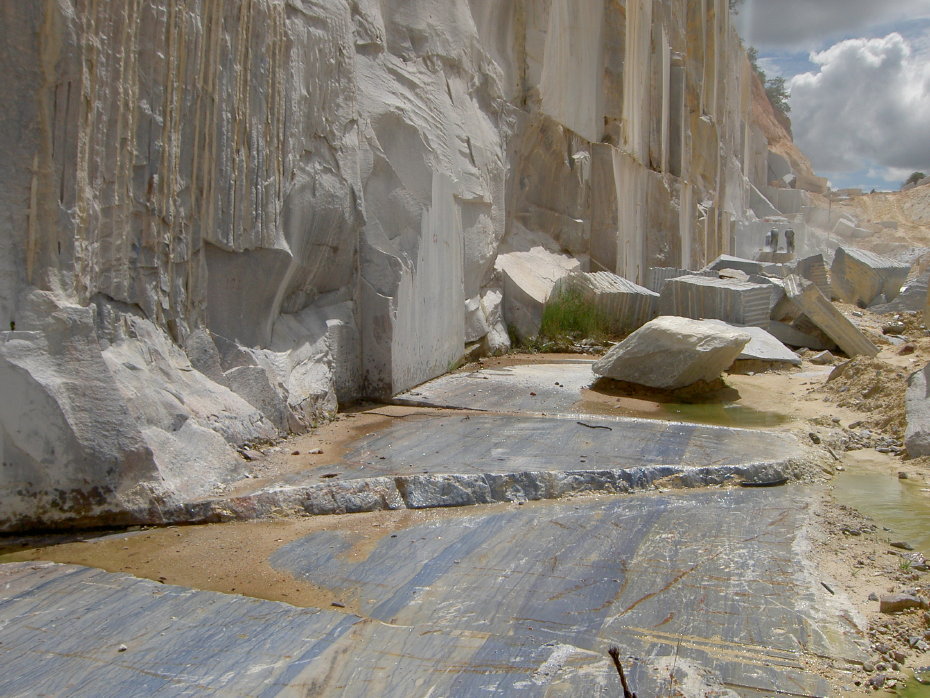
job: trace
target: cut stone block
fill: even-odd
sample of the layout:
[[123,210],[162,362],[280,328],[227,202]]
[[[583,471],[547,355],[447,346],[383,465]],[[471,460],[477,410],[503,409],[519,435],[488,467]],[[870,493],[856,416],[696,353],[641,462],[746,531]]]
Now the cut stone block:
[[785,296],[784,291],[783,275],[776,278],[770,276],[756,275],[749,275],[747,280],[751,283],[769,286],[771,295],[769,305],[771,318],[771,312]]
[[909,273],[910,266],[864,250],[839,247],[836,252],[831,269],[832,286],[835,297],[846,302],[867,307],[881,294],[889,301],[893,300],[898,294]]
[[667,280],[661,293],[658,311],[664,315],[671,315],[696,319],[715,318],[738,325],[765,326],[769,320],[772,294],[775,289],[771,285],[692,275]]
[[706,267],[706,270],[719,271],[726,269],[732,269],[741,271],[749,275],[758,275],[763,273],[768,264],[753,260],[723,254],[718,257]]
[[591,368],[596,375],[663,389],[674,389],[687,386],[701,380],[712,381],[731,365],[751,339],[749,334],[740,330],[723,328],[720,324],[680,317],[662,316],[649,322],[614,347]]
[[814,334],[808,333],[790,324],[778,321],[772,320],[767,327],[767,331],[782,343],[790,347],[806,348],[818,351],[829,349],[836,345],[820,333]]
[[750,335],[750,340],[738,356],[736,360],[750,360],[797,365],[801,365],[801,360],[796,353],[763,328],[751,326],[735,326],[719,320],[706,320],[705,322],[717,325],[726,330],[736,330]]
[[930,455],[930,379],[930,363],[928,365],[910,375],[905,398],[906,419],[905,444],[909,457],[913,458]]
[[578,292],[593,304],[604,319],[608,322],[609,330],[613,332],[637,329],[656,316],[659,294],[610,272],[598,272],[586,273],[580,272],[565,276],[557,281],[550,296],[550,300],[572,291]]
[[911,311],[916,312],[923,311],[928,300],[928,285],[930,285],[930,272],[926,272],[914,278],[903,287],[897,297],[891,302],[870,304],[869,309],[880,314]]
[[870,230],[859,227],[852,221],[846,218],[842,218],[836,222],[833,228],[833,232],[835,235],[851,239],[859,239],[871,237],[874,233]]
[[541,247],[534,247],[527,251],[515,251],[499,255],[495,263],[496,268],[500,271],[503,283],[503,314],[507,323],[512,326],[521,339],[536,336],[539,331],[545,305],[557,280],[566,275],[579,269],[580,263],[576,259],[551,252]]
[[717,278],[717,273],[712,271],[694,271],[671,267],[653,267],[648,269],[646,276],[646,287],[651,290],[657,293],[661,292],[667,280],[689,275],[706,276],[709,278]]
[[834,363],[835,358],[830,351],[825,351],[820,352],[816,354],[810,359],[811,363],[818,365],[826,365]]
[[795,273],[799,276],[814,283],[817,288],[823,293],[825,297],[830,298],[832,293],[825,262],[822,254],[817,254],[798,260],[795,266]]
[[820,292],[814,284],[799,277],[792,275],[785,280],[785,289],[787,297],[814,323],[849,356],[862,355],[873,357],[878,353],[877,347],[832,305],[830,301]]

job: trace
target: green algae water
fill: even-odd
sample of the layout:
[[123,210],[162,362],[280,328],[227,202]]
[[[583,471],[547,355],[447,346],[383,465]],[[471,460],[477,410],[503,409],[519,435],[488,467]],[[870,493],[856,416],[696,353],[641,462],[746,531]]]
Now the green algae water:
[[[910,480],[902,480],[879,464],[857,463],[849,467],[846,471],[837,473],[834,489],[834,497],[838,503],[852,507],[873,519],[877,525],[891,529],[893,538],[907,541],[926,556],[930,556],[930,492],[923,484]],[[904,687],[895,694],[902,698],[930,698],[930,685],[922,685],[911,676]]]
[[707,424],[716,426],[739,427],[749,428],[754,427],[771,427],[783,424],[789,420],[787,416],[771,412],[762,411],[736,404],[707,403],[703,404],[675,403],[668,403],[661,406],[661,418],[671,420]]
[[894,539],[905,540],[926,556],[930,557],[930,494],[925,486],[911,480],[899,480],[895,474],[878,467],[855,465],[845,471],[838,473],[835,479],[834,497],[838,503],[850,506],[875,520],[876,524],[892,529]]
[[930,697],[930,685],[922,685],[912,678],[908,680],[907,685],[896,694],[901,698],[926,698]]

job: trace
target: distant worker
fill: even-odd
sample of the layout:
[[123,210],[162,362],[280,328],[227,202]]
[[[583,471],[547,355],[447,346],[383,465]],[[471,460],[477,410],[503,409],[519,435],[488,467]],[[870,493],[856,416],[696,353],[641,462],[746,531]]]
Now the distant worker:
[[764,252],[776,252],[777,250],[779,234],[777,228],[772,227],[765,237]]
[[786,250],[787,254],[793,254],[795,251],[795,231],[789,228],[785,230]]

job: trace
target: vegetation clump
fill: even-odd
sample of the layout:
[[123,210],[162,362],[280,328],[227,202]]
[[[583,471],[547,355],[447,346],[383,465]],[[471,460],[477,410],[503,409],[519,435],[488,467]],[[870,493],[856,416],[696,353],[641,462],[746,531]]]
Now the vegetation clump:
[[746,52],[753,69],[758,76],[764,87],[766,95],[773,108],[790,124],[789,114],[791,110],[789,101],[790,93],[787,87],[785,78],[780,76],[768,78],[765,72],[758,66],[758,51],[753,47],[749,47]]
[[606,340],[609,333],[609,320],[596,306],[594,302],[576,289],[567,289],[555,297],[549,299],[543,313],[540,334],[546,337],[553,338],[564,336],[597,340]]
[[569,288],[550,298],[543,311],[539,335],[530,338],[518,337],[514,329],[510,327],[511,343],[516,350],[537,353],[600,351],[617,334],[611,331],[611,323],[609,317],[597,308],[593,300],[587,297],[580,290]]
[[910,175],[904,183],[904,186],[917,183],[926,177],[925,173],[919,171],[915,171]]

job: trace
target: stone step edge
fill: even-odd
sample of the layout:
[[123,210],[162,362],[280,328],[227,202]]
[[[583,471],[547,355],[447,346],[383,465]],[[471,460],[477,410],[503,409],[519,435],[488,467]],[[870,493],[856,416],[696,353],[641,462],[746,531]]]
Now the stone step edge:
[[660,484],[672,488],[695,488],[747,482],[771,482],[786,478],[797,481],[817,469],[814,459],[795,456],[782,459],[739,464],[706,466],[654,465],[629,468],[497,473],[396,475],[323,482],[305,485],[270,486],[239,496],[220,496],[189,502],[164,501],[140,507],[104,508],[83,516],[50,520],[8,520],[0,522],[0,534],[12,534],[140,526],[188,525],[394,510],[472,506],[482,504],[552,500],[583,494],[627,494],[653,489]]
[[660,483],[677,488],[695,488],[747,482],[770,482],[785,478],[798,479],[810,472],[810,464],[801,459],[790,459],[718,466],[691,467],[678,465],[658,465],[619,469],[600,469],[557,471],[527,471],[507,473],[433,474],[376,477],[296,486],[270,487],[237,497],[221,497],[180,505],[176,508],[162,510],[163,524],[180,523],[194,524],[252,520],[267,518],[362,513],[374,511],[472,506],[482,504],[552,500],[580,494],[625,494],[652,489]]

